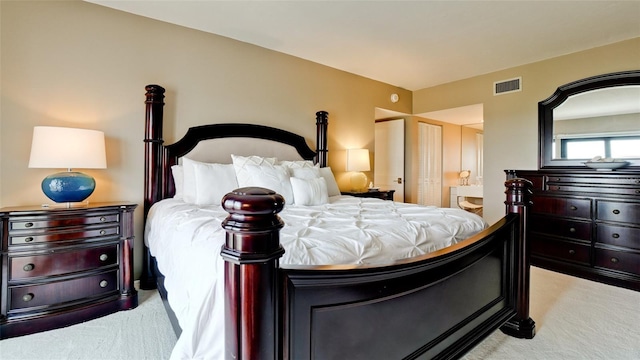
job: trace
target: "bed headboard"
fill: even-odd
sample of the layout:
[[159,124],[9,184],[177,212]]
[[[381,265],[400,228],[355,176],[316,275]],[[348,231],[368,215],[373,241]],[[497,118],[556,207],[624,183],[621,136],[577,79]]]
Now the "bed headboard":
[[150,207],[156,202],[174,195],[175,189],[171,172],[171,166],[178,164],[180,158],[188,154],[190,159],[208,162],[227,163],[231,161],[230,154],[245,155],[258,155],[278,158],[284,160],[296,160],[301,159],[312,160],[322,167],[327,166],[327,138],[328,112],[319,110],[316,114],[316,125],[317,129],[316,142],[317,149],[313,150],[308,146],[304,137],[288,131],[262,125],[233,123],[225,123],[205,125],[189,128],[185,135],[175,143],[165,146],[162,133],[163,125],[164,88],[158,85],[146,85],[145,135],[145,183],[144,214],[145,220]]

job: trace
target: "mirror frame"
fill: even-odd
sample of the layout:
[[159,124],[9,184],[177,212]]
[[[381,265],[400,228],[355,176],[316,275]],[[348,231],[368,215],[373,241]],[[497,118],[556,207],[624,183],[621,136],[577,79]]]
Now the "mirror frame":
[[[632,85],[640,85],[640,70],[632,70],[599,75],[590,77],[566,84],[557,88],[553,95],[546,99],[538,103],[539,131],[539,169],[575,168],[576,167],[587,169],[583,164],[584,160],[562,159],[552,159],[553,133],[553,110],[565,101],[569,96],[592,90],[619,86]],[[635,168],[640,167],[640,158],[635,159],[629,159],[630,165],[626,168],[631,167]]]

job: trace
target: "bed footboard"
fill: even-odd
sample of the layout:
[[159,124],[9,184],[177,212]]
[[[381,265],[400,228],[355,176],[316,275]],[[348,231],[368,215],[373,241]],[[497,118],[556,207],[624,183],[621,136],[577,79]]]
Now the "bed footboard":
[[225,259],[226,325],[226,358],[231,359],[378,359],[459,358],[498,327],[511,336],[533,338],[535,326],[529,315],[529,265],[525,230],[531,183],[523,179],[512,179],[507,182],[507,215],[488,229],[456,245],[424,256],[379,267],[347,266],[324,266],[280,268],[277,261],[284,252],[279,242],[279,233],[282,223],[277,214],[283,207],[282,197],[264,188],[244,188],[227,195],[223,201],[225,208],[230,214],[223,226],[228,233],[222,252]]

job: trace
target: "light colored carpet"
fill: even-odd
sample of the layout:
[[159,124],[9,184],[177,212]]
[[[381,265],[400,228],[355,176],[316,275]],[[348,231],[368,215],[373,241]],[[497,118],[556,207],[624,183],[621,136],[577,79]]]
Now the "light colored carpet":
[[531,282],[530,316],[536,323],[537,334],[533,339],[527,340],[513,338],[496,331],[464,357],[465,360],[487,359],[502,360],[549,360],[553,359],[574,360],[640,360],[640,292],[628,290],[532,267]]
[[139,306],[134,310],[122,311],[100,318],[64,328],[0,341],[0,360],[7,360],[157,360],[168,359],[176,340],[160,297],[157,291],[139,291]]
[[[465,356],[465,360],[489,359],[500,360],[551,360],[555,359],[572,360],[598,359],[607,360],[640,360],[640,293],[564,275],[532,267],[531,284],[532,288],[531,305],[531,316],[536,321],[537,333],[535,339],[527,340],[511,338],[497,331]],[[154,291],[140,291],[140,305],[134,310],[121,312],[67,328],[0,341],[0,360],[41,360],[70,359],[85,360],[158,360],[167,359],[176,340],[158,294]]]

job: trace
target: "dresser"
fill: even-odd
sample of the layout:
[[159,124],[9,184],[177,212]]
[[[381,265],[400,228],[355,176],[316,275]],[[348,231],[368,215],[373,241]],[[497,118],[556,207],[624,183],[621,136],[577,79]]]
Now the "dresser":
[[348,195],[357,197],[372,198],[378,198],[384,200],[393,200],[395,190],[369,190],[371,191],[355,192],[341,192],[342,195]]
[[531,264],[543,268],[635,290],[640,290],[640,171],[622,170],[604,172],[586,169],[582,170],[507,170],[507,178],[519,177],[531,180],[534,184],[533,205],[531,209],[528,236],[531,246]]
[[0,209],[2,246],[0,259],[1,269],[0,308],[0,339],[18,336],[63,327],[85,321],[121,310],[135,308],[137,304],[137,293],[133,285],[133,214],[137,205],[126,203],[94,203],[86,206],[74,208],[17,207]]

